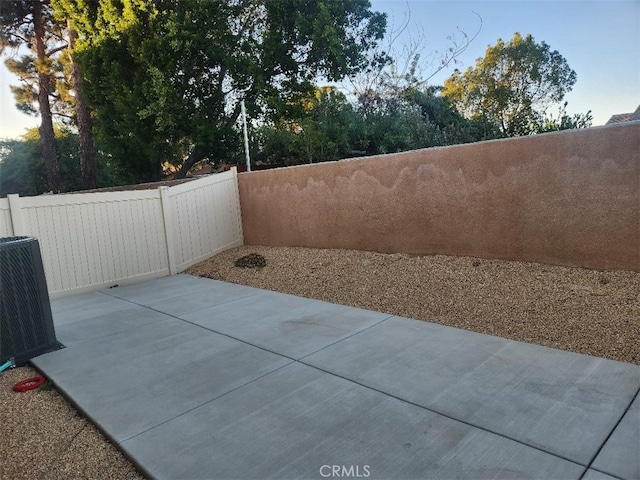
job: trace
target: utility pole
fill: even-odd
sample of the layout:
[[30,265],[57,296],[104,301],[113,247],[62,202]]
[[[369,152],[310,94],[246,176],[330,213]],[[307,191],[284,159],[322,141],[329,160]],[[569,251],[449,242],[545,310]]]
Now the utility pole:
[[250,158],[248,138],[247,128],[246,113],[244,98],[241,102],[241,109],[243,128],[244,143],[245,151],[246,163],[247,171],[250,172],[251,170]]

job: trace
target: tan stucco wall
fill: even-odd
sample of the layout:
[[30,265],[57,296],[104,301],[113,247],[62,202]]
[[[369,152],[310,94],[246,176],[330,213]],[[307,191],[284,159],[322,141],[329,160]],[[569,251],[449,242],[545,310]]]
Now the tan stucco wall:
[[239,184],[245,244],[353,249],[420,254],[468,255],[486,258],[511,259],[594,268],[640,270],[640,122],[457,146],[427,149],[390,155],[240,174]]

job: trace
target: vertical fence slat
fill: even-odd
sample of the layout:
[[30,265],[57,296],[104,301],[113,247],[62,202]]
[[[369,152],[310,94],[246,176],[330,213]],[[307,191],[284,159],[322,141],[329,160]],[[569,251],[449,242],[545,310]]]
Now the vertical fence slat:
[[232,167],[233,179],[233,183],[234,197],[236,208],[236,214],[237,230],[236,234],[243,244],[244,235],[243,232],[242,214],[240,200],[240,196],[238,178],[238,174],[237,167]]
[[7,197],[9,204],[13,234],[15,236],[21,236],[26,234],[23,225],[21,202],[20,198],[18,194],[8,194]]
[[13,236],[13,229],[11,219],[11,214],[8,199],[0,198],[0,237],[8,237]]

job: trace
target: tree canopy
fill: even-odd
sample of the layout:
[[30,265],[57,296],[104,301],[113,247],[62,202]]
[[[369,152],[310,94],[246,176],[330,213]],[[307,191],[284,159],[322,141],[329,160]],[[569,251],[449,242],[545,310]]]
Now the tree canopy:
[[522,36],[518,33],[508,42],[499,39],[496,45],[488,47],[484,57],[477,60],[475,67],[470,67],[463,73],[457,70],[445,82],[442,94],[447,98],[467,117],[473,119],[485,119],[495,124],[503,136],[513,136],[529,134],[538,131],[546,110],[552,104],[561,102],[566,94],[571,90],[577,79],[576,73],[571,69],[563,56],[544,42],[537,43],[531,35]]
[[234,128],[240,112],[240,101],[244,99],[249,113],[257,114],[284,108],[295,98],[313,91],[315,78],[323,77],[333,82],[365,66],[365,52],[383,36],[386,24],[385,14],[371,12],[369,0],[269,0],[261,2],[253,0],[104,0],[98,3],[75,0],[52,0],[56,11],[67,18],[79,37],[76,43],[77,58],[84,71],[87,97],[97,113],[97,131],[107,149],[131,161],[141,181],[149,171],[157,178],[161,158],[172,158],[182,175],[196,162],[205,158],[222,158],[236,146],[237,136]]
[[[51,191],[51,186],[47,178],[45,165],[41,150],[39,129],[35,128],[30,130],[19,140],[0,140],[0,197],[15,193],[25,196],[30,195],[37,195]],[[60,175],[64,179],[65,189],[70,191],[79,190],[83,188],[78,147],[78,135],[66,127],[57,125],[54,130]],[[97,171],[96,176],[97,186],[102,187],[126,184],[132,182],[126,172],[121,170],[107,158],[99,157],[97,161]]]
[[[392,46],[399,33],[386,32],[386,15],[373,11],[367,0],[17,0],[0,10],[0,53],[8,47],[33,49],[27,56],[12,56],[6,61],[23,83],[12,89],[23,110],[42,115],[43,126],[21,142],[6,142],[0,145],[0,160],[4,176],[0,191],[44,192],[158,180],[164,171],[183,175],[200,160],[213,164],[245,162],[238,119],[243,100],[249,114],[252,158],[260,163],[289,164],[326,161],[526,134],[591,126],[591,113],[569,116],[563,103],[556,117],[547,113],[550,106],[561,101],[577,79],[564,58],[544,43],[518,34],[509,42],[500,41],[464,73],[456,70],[443,87],[429,85],[425,69],[440,70],[455,62],[475,37],[449,38],[451,45],[435,65],[422,60],[420,43],[413,43],[399,56]],[[346,96],[334,86],[319,86],[349,77],[352,89]]]

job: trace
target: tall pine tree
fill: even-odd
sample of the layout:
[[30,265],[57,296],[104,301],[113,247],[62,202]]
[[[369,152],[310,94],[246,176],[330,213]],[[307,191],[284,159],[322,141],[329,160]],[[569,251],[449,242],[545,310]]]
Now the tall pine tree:
[[[26,112],[40,115],[41,121],[39,129],[42,153],[44,159],[49,187],[52,191],[60,191],[63,187],[58,165],[50,97],[55,90],[55,78],[53,67],[52,56],[59,52],[57,45],[60,39],[60,30],[53,17],[49,2],[45,0],[18,0],[9,2],[4,2],[0,11],[0,53],[9,48],[18,49],[25,46],[31,50],[30,55],[23,55],[20,60],[11,59],[7,61],[8,68],[22,79],[22,86],[12,88],[19,108]],[[38,109],[33,108],[33,103],[37,103]]]

